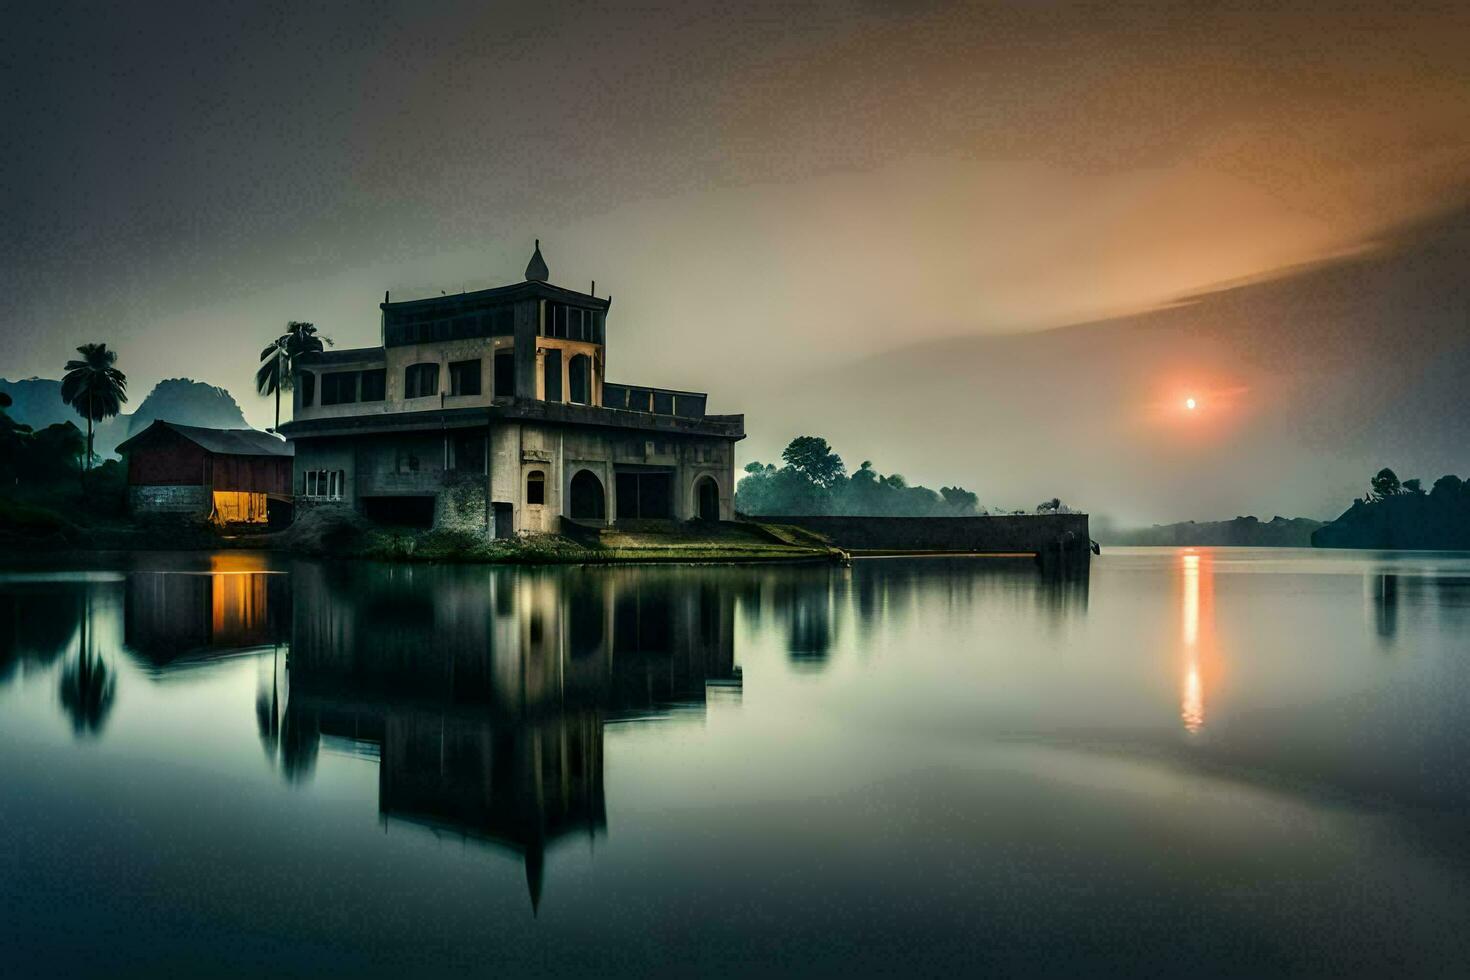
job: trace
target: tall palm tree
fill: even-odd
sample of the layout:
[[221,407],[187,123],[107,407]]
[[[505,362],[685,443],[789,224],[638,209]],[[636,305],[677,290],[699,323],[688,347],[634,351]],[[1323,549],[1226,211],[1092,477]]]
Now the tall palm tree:
[[126,375],[116,368],[117,354],[107,349],[106,344],[89,343],[76,348],[82,358],[70,360],[66,363],[61,392],[63,401],[72,407],[87,420],[86,451],[86,468],[90,470],[93,457],[94,422],[118,415],[122,403],[126,402]]
[[60,680],[60,701],[78,736],[99,734],[111,710],[115,697],[115,678],[105,662],[93,647],[94,639],[89,628],[92,615],[90,590],[84,597],[85,606],[80,624],[77,662],[63,670]]
[[261,395],[275,395],[275,430],[280,427],[280,406],[281,392],[290,388],[296,359],[305,354],[324,350],[324,341],[328,346],[332,341],[317,336],[317,330],[312,323],[301,321],[290,321],[286,332],[277,338],[260,353],[261,362],[256,375],[257,390]]

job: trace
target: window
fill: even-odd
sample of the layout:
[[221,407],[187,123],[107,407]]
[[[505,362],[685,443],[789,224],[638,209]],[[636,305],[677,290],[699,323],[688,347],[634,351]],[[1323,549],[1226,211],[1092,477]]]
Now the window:
[[527,475],[526,504],[531,505],[545,505],[545,476],[542,471],[536,470]]
[[437,394],[439,389],[439,365],[431,363],[421,363],[408,366],[405,371],[405,398],[409,399],[429,396]]
[[674,396],[670,392],[655,391],[653,394],[653,410],[655,414],[672,415],[674,410]]
[[360,397],[361,402],[380,401],[384,400],[386,391],[386,369],[369,369],[361,372]]
[[463,473],[483,473],[485,460],[485,434],[482,430],[455,434],[451,442],[452,466],[454,470]]
[[515,373],[514,350],[507,348],[496,351],[494,357],[494,383],[493,396],[498,397],[510,397],[515,395]]
[[321,404],[325,406],[357,402],[358,371],[325,373],[321,380]]
[[552,348],[544,351],[544,400],[551,402],[559,402],[563,401],[562,380],[562,353],[560,349]]
[[301,393],[301,406],[306,407],[310,406],[314,403],[315,391],[315,376],[312,372],[306,371],[300,372],[299,381]]
[[571,358],[568,366],[569,390],[569,400],[574,403],[583,404],[590,404],[590,358],[586,355],[579,354]]
[[309,498],[327,500],[342,500],[345,488],[345,471],[311,470],[304,474],[304,494]]
[[467,361],[453,362],[449,365],[450,387],[450,394],[456,396],[477,395],[481,394],[481,361],[476,359]]

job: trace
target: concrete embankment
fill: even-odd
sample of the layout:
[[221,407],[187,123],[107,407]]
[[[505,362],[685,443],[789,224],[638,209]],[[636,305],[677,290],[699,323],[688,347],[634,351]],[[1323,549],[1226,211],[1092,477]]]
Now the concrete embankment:
[[1011,515],[964,517],[878,517],[763,515],[758,519],[764,524],[794,526],[822,536],[834,546],[855,555],[956,554],[1032,555],[1045,562],[1055,559],[1085,561],[1091,553],[1087,514],[1057,514],[1053,515]]

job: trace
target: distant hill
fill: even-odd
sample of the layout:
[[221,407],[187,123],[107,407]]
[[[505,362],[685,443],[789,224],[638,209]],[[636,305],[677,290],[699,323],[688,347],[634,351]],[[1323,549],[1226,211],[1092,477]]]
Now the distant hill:
[[0,378],[0,391],[10,395],[14,403],[7,411],[11,418],[20,423],[28,425],[37,430],[53,424],[69,421],[81,425],[81,420],[74,410],[61,401],[59,380],[33,378],[12,381]]
[[[132,412],[103,422],[96,428],[95,449],[103,457],[114,455],[117,445],[159,419],[212,428],[249,428],[237,403],[226,389],[185,378],[160,381]],[[15,381],[0,379],[0,390],[10,394],[15,404],[9,411],[11,418],[37,429],[59,422],[71,421],[80,427],[84,424],[75,411],[61,400],[59,380],[31,378]]]
[[1100,528],[1093,529],[1100,543],[1123,546],[1219,546],[1242,547],[1311,547],[1313,534],[1324,522],[1303,518],[1289,519],[1277,516],[1268,522],[1262,522],[1253,516],[1241,516],[1228,521],[1206,522],[1185,522],[1134,529],[1104,530]]
[[1446,475],[1435,482],[1432,490],[1406,489],[1378,499],[1359,499],[1343,514],[1314,533],[1311,541],[1316,547],[1343,548],[1432,550],[1470,550],[1470,482],[1453,475]]

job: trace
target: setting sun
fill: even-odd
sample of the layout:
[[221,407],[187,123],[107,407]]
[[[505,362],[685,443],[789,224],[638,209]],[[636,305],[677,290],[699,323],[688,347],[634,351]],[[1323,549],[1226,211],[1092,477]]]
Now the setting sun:
[[1196,410],[1197,406],[1196,398],[1190,397],[1185,400],[1185,408],[1190,411]]

